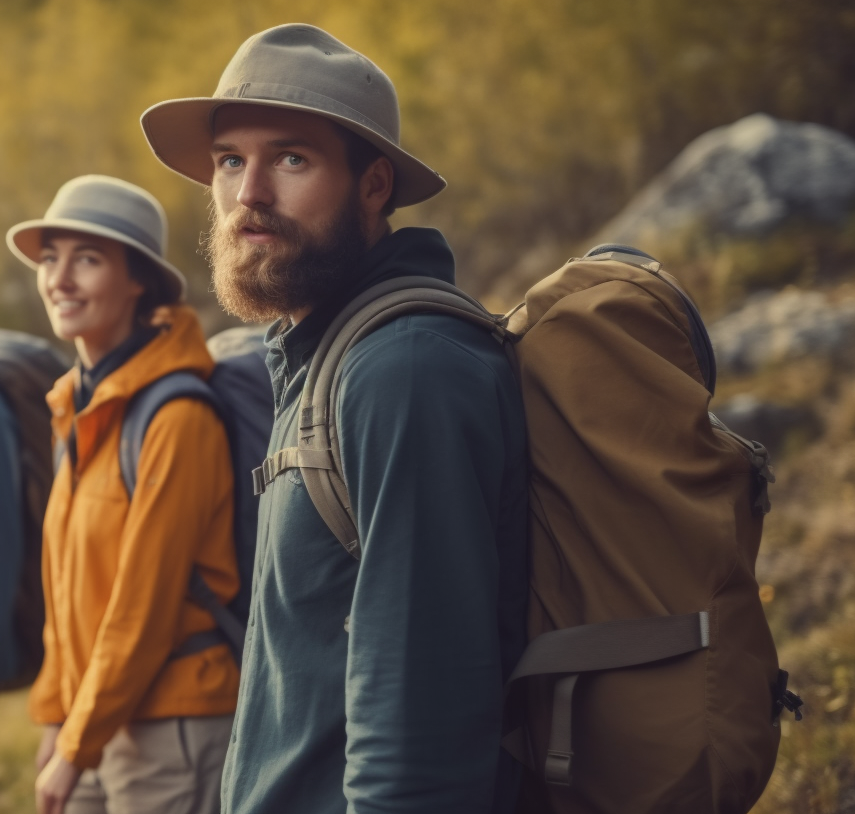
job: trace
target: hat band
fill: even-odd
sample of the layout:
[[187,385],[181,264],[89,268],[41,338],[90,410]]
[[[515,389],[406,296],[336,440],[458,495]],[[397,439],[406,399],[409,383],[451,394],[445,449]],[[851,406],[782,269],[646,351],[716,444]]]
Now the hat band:
[[293,104],[338,116],[366,127],[398,147],[398,139],[389,134],[388,131],[360,112],[339,101],[303,88],[273,83],[257,83],[247,82],[227,88],[214,98],[237,98],[250,100],[255,99],[259,100]]
[[[49,217],[88,222],[95,226],[104,227],[123,234],[162,257],[162,249],[158,241],[150,234],[132,222],[104,211],[81,208],[71,208],[51,213]],[[44,228],[52,228],[48,226]]]

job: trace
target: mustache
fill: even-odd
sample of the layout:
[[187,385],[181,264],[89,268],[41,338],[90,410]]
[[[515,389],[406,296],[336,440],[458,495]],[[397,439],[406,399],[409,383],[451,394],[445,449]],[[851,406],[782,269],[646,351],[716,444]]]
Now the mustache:
[[245,227],[255,231],[266,231],[287,240],[295,240],[300,234],[300,228],[296,221],[290,218],[270,211],[240,207],[231,212],[222,223],[214,222],[214,229],[219,228],[233,237]]

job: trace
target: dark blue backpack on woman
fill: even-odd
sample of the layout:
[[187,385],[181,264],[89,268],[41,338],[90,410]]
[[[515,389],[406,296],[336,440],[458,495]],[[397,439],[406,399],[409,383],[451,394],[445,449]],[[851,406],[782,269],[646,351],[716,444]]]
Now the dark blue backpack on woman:
[[4,515],[0,549],[0,690],[18,688],[31,682],[39,671],[43,657],[44,605],[41,576],[42,525],[52,483],[51,416],[44,396],[68,369],[69,363],[44,339],[15,331],[0,329],[0,398],[5,406],[5,437],[13,439],[10,460],[0,459],[0,480],[5,490],[4,512],[17,509],[17,521]]
[[234,537],[240,580],[240,591],[227,606],[221,605],[196,568],[191,573],[190,596],[212,614],[219,628],[192,636],[172,654],[173,658],[191,654],[226,641],[240,665],[249,607],[257,530],[257,501],[253,493],[252,470],[265,458],[272,429],[274,407],[271,380],[264,361],[266,350],[263,341],[265,328],[233,328],[212,337],[208,342],[208,347],[217,364],[207,383],[190,372],[179,371],[166,375],[139,392],[128,406],[122,428],[120,452],[120,468],[129,496],[134,494],[139,457],[146,431],[153,417],[164,404],[179,398],[194,398],[211,405],[225,425],[234,469]]

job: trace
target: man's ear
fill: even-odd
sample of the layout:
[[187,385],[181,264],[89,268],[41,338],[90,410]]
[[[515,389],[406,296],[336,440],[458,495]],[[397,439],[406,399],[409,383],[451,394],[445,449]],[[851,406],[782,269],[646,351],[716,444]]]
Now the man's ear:
[[376,217],[381,216],[393,193],[394,187],[394,168],[387,157],[382,156],[373,161],[362,175],[359,182],[359,191],[364,213]]

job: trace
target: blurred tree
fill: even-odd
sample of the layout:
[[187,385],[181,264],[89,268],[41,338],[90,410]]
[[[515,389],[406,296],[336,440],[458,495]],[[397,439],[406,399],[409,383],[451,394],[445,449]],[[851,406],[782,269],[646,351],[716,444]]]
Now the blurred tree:
[[[230,323],[213,300],[198,241],[207,221],[205,189],[168,171],[152,156],[140,132],[139,116],[148,106],[169,98],[210,95],[235,48],[253,33],[287,21],[317,24],[373,58],[395,81],[401,103],[404,146],[447,177],[450,188],[434,200],[396,214],[396,224],[429,224],[443,228],[458,256],[461,285],[497,309],[509,306],[526,285],[559,265],[698,134],[759,110],[780,118],[821,123],[855,136],[855,0],[537,0],[417,0],[325,0],[217,0],[3,0],[4,24],[0,29],[0,230],[43,213],[61,183],[84,173],[114,174],[150,189],[165,205],[171,224],[170,258],[189,275],[191,301],[200,308],[208,332]],[[777,630],[788,643],[784,655],[815,705],[824,697],[825,707],[785,741],[780,769],[758,811],[828,812],[853,808],[853,741],[852,594],[839,627],[805,644],[793,628]],[[709,260],[726,289],[739,265],[743,290],[783,279],[806,284],[817,267],[838,268],[823,255],[831,245],[850,271],[855,241],[852,222],[835,237],[806,226],[764,246],[733,244]],[[855,496],[855,397],[845,389],[845,441],[832,437],[806,462],[797,458],[790,471],[817,485],[808,493],[780,478],[785,501],[792,494],[834,518]],[[0,325],[50,334],[32,275],[7,253],[0,263]],[[785,513],[773,513],[765,548],[794,545]],[[806,559],[845,575],[837,549],[808,548]],[[840,552],[851,550],[852,521],[840,522]],[[768,372],[775,394],[788,377]],[[810,379],[800,368],[789,375],[801,387]],[[833,418],[836,408],[829,403],[820,412]],[[807,508],[798,523],[811,526]]]
[[[206,270],[198,251],[198,237],[206,222],[205,190],[165,170],[151,155],[139,131],[138,117],[147,106],[168,98],[210,94],[233,51],[251,33],[289,20],[318,24],[372,57],[395,81],[401,101],[404,145],[443,173],[451,185],[438,199],[397,214],[397,224],[429,222],[445,230],[459,256],[461,284],[478,295],[489,293],[500,275],[543,274],[616,211],[690,140],[706,130],[759,110],[784,118],[818,121],[855,135],[855,0],[721,0],[711,5],[678,0],[540,0],[536,7],[521,0],[426,0],[416,3],[376,0],[315,2],[291,0],[284,18],[281,3],[268,0],[122,0],[8,0],[0,40],[0,149],[9,158],[0,179],[0,229],[43,212],[61,182],[88,171],[114,174],[147,187],[165,203],[172,225],[171,258],[190,274],[192,300],[210,303]],[[0,318],[19,325],[33,320],[32,309],[8,308],[32,282],[6,257],[0,288]]]

